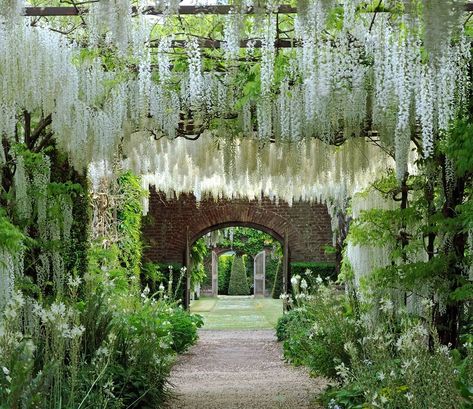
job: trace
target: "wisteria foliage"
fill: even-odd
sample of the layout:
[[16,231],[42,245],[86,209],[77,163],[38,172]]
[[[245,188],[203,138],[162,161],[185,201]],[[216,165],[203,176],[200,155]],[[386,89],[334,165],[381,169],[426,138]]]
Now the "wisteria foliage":
[[[314,2],[299,1],[299,11],[294,24],[294,48],[288,50],[276,49],[276,15],[263,13],[255,17],[252,25],[244,24],[244,17],[238,13],[252,2],[236,8],[224,18],[223,57],[230,69],[213,71],[205,69],[203,51],[197,38],[189,35],[185,48],[186,69],[176,68],[170,56],[174,50],[171,37],[164,32],[167,22],[179,3],[175,1],[155,1],[166,13],[158,34],[146,16],[131,17],[131,3],[125,0],[100,1],[92,6],[86,18],[88,35],[74,41],[43,26],[32,27],[29,20],[16,17],[23,6],[21,1],[1,2],[4,24],[0,24],[0,132],[10,138],[15,134],[16,114],[24,110],[52,115],[52,126],[58,146],[69,155],[72,164],[80,171],[97,162],[95,169],[106,168],[118,151],[144,173],[175,176],[175,187],[202,190],[206,182],[196,153],[155,156],[164,148],[179,152],[186,143],[167,141],[182,137],[196,137],[203,132],[217,138],[213,143],[224,146],[212,159],[220,165],[236,163],[243,144],[254,146],[248,167],[233,166],[234,183],[223,175],[210,190],[219,195],[227,188],[230,195],[266,191],[290,201],[300,197],[315,199],[325,194],[324,182],[328,173],[308,172],[300,188],[290,192],[287,180],[262,177],[260,158],[266,151],[282,160],[288,173],[297,174],[301,161],[284,159],[294,151],[300,152],[312,143],[318,147],[314,155],[322,155],[329,148],[311,141],[318,140],[328,145],[372,135],[395,156],[398,179],[404,178],[408,168],[411,132],[421,132],[424,157],[432,155],[436,134],[447,129],[451,120],[461,107],[467,91],[469,48],[462,26],[461,13],[450,13],[445,23],[432,32],[437,2],[424,2],[423,12],[411,12],[406,1],[406,13],[399,15],[360,13],[356,11],[362,1],[344,1],[342,26],[334,29],[330,17],[336,4],[330,0]],[[249,97],[235,79],[242,71],[230,67],[242,58],[238,43],[249,34],[261,40],[259,79],[260,91],[257,97]],[[88,46],[116,48],[125,63],[110,65],[99,54],[83,58],[83,42]],[[338,179],[364,177],[363,161],[355,151],[346,167],[337,168]],[[147,141],[145,150],[137,135],[143,132],[159,140],[152,148]],[[274,76],[278,57],[288,60],[282,75]],[[433,46],[430,40],[434,34],[444,40]],[[176,169],[176,162],[187,162],[192,164]],[[449,0],[442,5],[451,8],[457,1]],[[251,188],[245,188],[244,179],[251,180]],[[268,2],[264,5],[271,11],[275,4]],[[150,3],[138,2],[139,10]],[[152,43],[158,46],[151,52],[148,46]],[[249,25],[252,33],[244,33]]]

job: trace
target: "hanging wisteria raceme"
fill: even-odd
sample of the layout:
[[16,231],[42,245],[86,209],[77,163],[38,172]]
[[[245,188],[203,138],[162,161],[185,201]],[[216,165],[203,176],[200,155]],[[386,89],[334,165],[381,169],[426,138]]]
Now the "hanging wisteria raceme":
[[[388,266],[392,263],[391,251],[391,247],[386,244],[373,243],[372,245],[361,244],[357,243],[349,236],[346,245],[346,256],[353,274],[353,285],[360,290],[362,286],[363,279],[370,276],[374,270]],[[399,205],[393,200],[388,200],[375,189],[369,189],[364,192],[354,195],[351,201],[351,215],[355,222],[365,212],[373,209],[384,210],[394,210]]]
[[152,5],[158,9],[163,11],[165,15],[170,15],[177,14],[181,0],[152,0],[148,1],[144,0],[145,1],[140,1],[142,2],[144,7],[147,6]]
[[275,52],[276,26],[276,22],[275,17],[270,16],[267,20],[263,28],[263,33],[261,57],[261,91],[263,99],[271,93],[271,87],[273,82],[274,74]]
[[[145,133],[135,134],[126,150],[133,150],[133,154],[124,166],[144,176],[143,180],[146,187],[152,185],[170,195],[183,192],[194,192],[198,199],[204,196],[216,198],[247,197],[253,199],[265,196],[292,204],[299,200],[324,202],[329,198],[338,203],[344,202],[345,198],[366,187],[378,174],[395,165],[382,151],[362,139],[353,139],[341,148],[333,147],[317,140],[309,140],[296,143],[267,144],[261,147],[257,141],[246,138],[229,141],[222,139],[216,141],[209,135],[204,135],[197,141],[178,140],[173,142],[163,138],[157,143]],[[98,169],[94,169],[95,185],[99,185],[100,175]],[[145,157],[153,158],[144,162]]]
[[14,284],[23,274],[24,268],[23,251],[14,250],[14,251],[4,248],[0,245],[0,311],[4,311],[3,310],[12,297],[14,292]]
[[159,81],[164,87],[171,78],[172,73],[171,72],[171,61],[168,54],[171,52],[172,37],[165,37],[160,40],[158,47],[158,67]]
[[239,55],[240,51],[240,43],[243,21],[242,15],[239,12],[231,11],[225,18],[224,34],[223,41],[224,39],[223,47],[225,58],[230,61],[237,59]]
[[188,86],[187,93],[184,97],[188,96],[189,106],[194,110],[198,110],[202,101],[203,91],[202,63],[201,58],[201,53],[197,39],[193,38],[187,44],[188,59],[189,67]]
[[[85,51],[75,42],[70,42],[62,35],[43,28],[19,23],[0,27],[0,131],[7,139],[15,136],[16,114],[24,110],[39,115],[52,115],[52,126],[58,147],[69,155],[72,164],[81,171],[93,162],[111,162],[121,146],[124,157],[134,158],[137,149],[133,141],[137,131],[142,130],[157,139],[184,136],[194,139],[205,130],[230,146],[235,138],[257,139],[262,145],[273,140],[276,144],[315,138],[331,144],[375,133],[383,147],[395,154],[398,179],[402,180],[409,168],[410,141],[418,123],[426,157],[432,154],[436,134],[446,130],[465,100],[468,85],[469,51],[468,41],[455,12],[449,17],[448,29],[441,31],[446,36],[428,59],[423,56],[423,32],[411,28],[428,20],[432,9],[426,6],[425,13],[393,18],[382,12],[373,19],[371,14],[356,13],[357,2],[343,2],[346,15],[342,29],[334,30],[330,26],[332,1],[300,2],[293,39],[300,47],[296,50],[278,50],[274,45],[278,33],[274,15],[257,15],[248,31],[260,37],[260,75],[257,96],[241,84],[241,74],[238,69],[209,71],[197,37],[189,34],[185,47],[186,64],[177,64],[171,35],[157,33],[157,57],[149,48],[152,26],[142,15],[133,21],[129,2],[122,0],[92,4],[89,14],[89,45],[107,44],[120,50],[120,61],[110,65],[108,57]],[[226,19],[223,37],[223,58],[236,59],[245,19],[237,6]],[[142,151],[142,162],[151,164],[159,160],[152,156],[157,149]],[[6,9],[13,14],[20,2],[7,2]],[[171,9],[177,2],[165,1],[156,5]],[[455,5],[457,0],[448,0],[448,7]],[[285,63],[280,67],[277,52]],[[263,5],[273,8],[274,2]],[[6,160],[2,151],[0,162]]]
[[0,24],[2,17],[8,24],[18,22],[24,12],[25,2],[24,0],[0,0]]
[[456,30],[462,24],[460,20],[463,13],[464,2],[460,0],[422,0],[424,29],[425,33],[424,38],[424,43],[426,48],[430,55],[432,62],[437,63],[441,55],[444,51],[444,47],[447,46],[452,36],[452,32]]
[[106,43],[115,45],[121,54],[125,54],[127,49],[130,44],[132,35],[132,28],[133,24],[131,19],[132,7],[130,0],[101,0],[92,4],[88,19],[87,17],[91,37],[93,44],[98,45],[103,38]]

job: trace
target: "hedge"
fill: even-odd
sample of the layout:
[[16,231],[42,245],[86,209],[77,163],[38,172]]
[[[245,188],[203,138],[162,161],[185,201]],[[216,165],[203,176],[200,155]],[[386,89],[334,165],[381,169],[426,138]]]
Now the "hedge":
[[305,271],[310,270],[315,277],[319,275],[324,279],[328,277],[333,281],[337,281],[337,276],[336,267],[334,263],[322,262],[290,262],[291,276],[300,275],[301,277],[305,276]]

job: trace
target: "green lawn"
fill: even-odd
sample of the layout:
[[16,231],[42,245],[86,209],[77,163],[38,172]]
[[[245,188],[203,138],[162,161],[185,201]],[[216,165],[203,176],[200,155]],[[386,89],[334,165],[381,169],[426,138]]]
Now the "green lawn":
[[204,317],[204,329],[220,329],[224,330],[231,329],[273,329],[278,319],[283,313],[282,301],[269,298],[257,298],[242,296],[220,296],[217,298],[202,298],[191,303],[191,312],[199,314]]

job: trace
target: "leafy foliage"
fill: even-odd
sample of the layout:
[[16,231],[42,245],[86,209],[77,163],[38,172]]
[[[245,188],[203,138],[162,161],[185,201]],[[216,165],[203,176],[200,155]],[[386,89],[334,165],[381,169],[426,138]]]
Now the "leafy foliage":
[[337,373],[336,367],[342,363],[348,365],[350,361],[349,355],[345,350],[345,343],[353,339],[356,333],[354,323],[350,320],[343,302],[343,295],[339,293],[331,286],[319,285],[312,290],[311,295],[307,301],[303,302],[303,307],[293,309],[280,319],[278,337],[283,340],[284,356],[293,364],[306,366],[315,374],[336,379]]
[[221,255],[218,260],[218,293],[224,295],[228,295],[232,266],[234,259],[234,255]]
[[19,228],[12,224],[6,213],[5,209],[0,207],[0,248],[5,248],[11,251],[20,251],[23,244],[26,239],[26,237]]
[[138,277],[140,273],[142,254],[141,229],[141,222],[143,210],[142,202],[147,193],[142,188],[140,184],[140,179],[130,172],[126,172],[118,178],[119,193],[125,198],[117,214],[119,231],[122,237],[119,243],[121,262],[125,268]]
[[249,295],[250,291],[247,278],[243,257],[235,256],[234,260],[233,260],[228,292],[229,295]]

